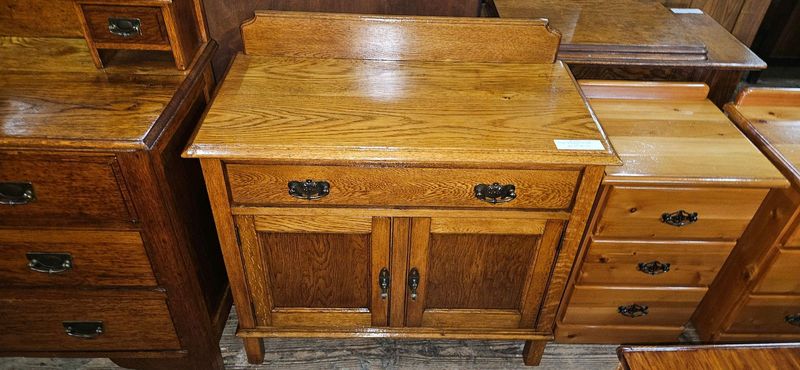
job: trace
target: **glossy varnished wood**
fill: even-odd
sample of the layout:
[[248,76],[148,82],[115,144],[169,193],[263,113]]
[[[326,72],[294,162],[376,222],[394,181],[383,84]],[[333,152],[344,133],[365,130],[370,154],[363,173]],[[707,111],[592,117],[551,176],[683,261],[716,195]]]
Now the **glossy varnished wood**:
[[781,171],[792,184],[791,188],[771,192],[745,233],[695,314],[693,320],[702,339],[712,341],[739,341],[746,340],[763,341],[776,340],[785,341],[799,338],[800,328],[789,324],[787,316],[800,312],[798,300],[800,290],[796,284],[795,253],[794,248],[800,214],[800,196],[797,163],[795,152],[797,132],[800,115],[796,108],[800,101],[800,91],[793,89],[746,89],[740,94],[735,103],[726,106],[726,112],[737,125]]
[[785,344],[751,344],[729,345],[675,346],[661,346],[657,347],[643,346],[631,347],[625,346],[618,348],[618,353],[621,363],[621,369],[628,370],[641,370],[655,368],[670,370],[721,369],[751,369],[756,370],[800,368],[800,344],[794,343]]
[[[489,208],[536,208],[569,209],[572,203],[574,190],[580,176],[579,170],[474,170],[431,168],[315,166],[293,166],[228,164],[226,168],[230,185],[232,202],[237,205],[250,206],[279,205],[374,206]],[[479,200],[475,197],[474,190],[475,185],[492,183],[515,184],[517,197],[511,202],[493,205]],[[289,181],[305,181],[306,179],[323,180],[330,184],[330,195],[313,201],[291,197],[285,187]]]
[[49,37],[57,37],[80,38],[82,34],[77,14],[75,14],[72,0],[2,0],[0,4],[0,36]]
[[[547,27],[547,20],[507,20],[464,18],[345,15],[328,13],[274,12],[256,12],[255,19],[242,25],[242,34],[245,45],[244,54],[278,57],[304,57],[370,60],[415,61],[508,62],[529,63],[553,63],[561,34]],[[462,34],[472,34],[471,38],[463,39]],[[315,32],[325,26],[326,33]],[[304,45],[301,50],[296,45]]]
[[[139,233],[134,231],[91,231],[55,230],[0,229],[0,285],[40,287],[53,286],[81,286],[86,287],[109,286],[156,286],[157,282],[147,256]],[[72,258],[72,268],[61,273],[45,273],[30,271],[26,256],[27,252],[48,253],[69,253]],[[124,256],[122,263],[109,254]]]

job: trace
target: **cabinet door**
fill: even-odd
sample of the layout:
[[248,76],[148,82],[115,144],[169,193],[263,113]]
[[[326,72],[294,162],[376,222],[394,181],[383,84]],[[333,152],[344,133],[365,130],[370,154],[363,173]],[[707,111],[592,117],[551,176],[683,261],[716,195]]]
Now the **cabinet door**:
[[552,220],[441,218],[414,218],[411,227],[411,243],[406,292],[406,325],[443,328],[493,328],[497,329],[520,328],[533,329],[553,262],[564,221]]
[[319,216],[237,216],[236,220],[244,262],[248,287],[256,314],[258,326],[287,327],[362,327],[387,325],[388,303],[388,290],[382,295],[381,279],[388,284],[389,272],[390,218]]

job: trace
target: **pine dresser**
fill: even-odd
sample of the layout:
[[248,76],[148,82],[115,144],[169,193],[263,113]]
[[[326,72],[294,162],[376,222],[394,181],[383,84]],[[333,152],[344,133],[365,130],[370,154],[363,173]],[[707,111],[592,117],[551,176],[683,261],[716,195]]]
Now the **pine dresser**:
[[[0,36],[0,176],[0,356],[65,357],[108,357],[120,365],[134,368],[221,369],[223,365],[218,342],[231,305],[227,280],[199,164],[179,157],[216,87],[209,63],[217,44],[203,41],[192,64],[184,71],[177,70],[170,53],[122,50],[106,58],[106,69],[97,69],[78,25],[76,10],[71,3],[62,10],[63,2],[28,1],[6,9],[16,17],[3,20],[2,32],[61,34],[56,37]],[[13,25],[12,21],[26,22],[25,14],[74,23],[49,29],[28,23]]]
[[[586,235],[559,316],[555,340],[565,343],[643,343],[676,342],[705,294],[714,290],[712,283],[734,247],[751,221],[756,225],[765,220],[758,209],[771,191],[784,191],[788,184],[785,178],[707,97],[708,88],[705,84],[613,81],[581,81],[582,89],[624,165],[607,168]],[[710,319],[703,315],[694,315],[696,325]]]
[[800,89],[751,89],[743,90],[735,102],[726,106],[726,111],[737,125],[782,172],[792,184],[790,188],[771,193],[756,216],[757,221],[750,226],[733,252],[729,261],[694,315],[695,324],[702,339],[706,341],[742,342],[747,341],[800,341],[800,178],[798,148],[800,144]]
[[242,26],[245,54],[237,55],[216,97],[184,155],[200,157],[239,319],[239,331],[251,363],[263,361],[262,337],[482,339],[526,340],[525,363],[538,364],[547,341],[552,339],[555,314],[605,166],[620,164],[565,65],[554,60],[560,37],[542,21],[463,18],[388,17],[314,13],[257,12],[255,19]]

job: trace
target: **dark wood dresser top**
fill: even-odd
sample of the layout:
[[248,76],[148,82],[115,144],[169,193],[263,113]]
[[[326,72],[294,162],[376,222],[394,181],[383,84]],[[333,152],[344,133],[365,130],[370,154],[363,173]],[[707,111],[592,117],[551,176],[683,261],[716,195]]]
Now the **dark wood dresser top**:
[[[166,124],[172,100],[187,78],[197,78],[200,72],[190,75],[175,69],[167,54],[154,52],[117,53],[107,69],[96,69],[83,39],[0,37],[0,98],[0,146],[11,148],[31,148],[40,147],[74,149],[88,148],[122,150],[147,148],[153,143]],[[212,53],[213,46],[206,45],[204,53]]]

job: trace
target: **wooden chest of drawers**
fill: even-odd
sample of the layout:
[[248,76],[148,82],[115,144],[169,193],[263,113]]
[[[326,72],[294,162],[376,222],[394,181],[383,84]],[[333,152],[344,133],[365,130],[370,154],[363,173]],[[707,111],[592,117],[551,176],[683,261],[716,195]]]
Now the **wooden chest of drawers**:
[[581,85],[594,111],[624,163],[622,167],[608,167],[583,244],[583,248],[559,317],[556,334],[557,341],[575,343],[675,342],[739,239],[757,213],[770,190],[787,186],[786,180],[706,97],[707,86],[691,84],[584,81]]
[[176,71],[168,59],[141,60],[133,65],[117,64],[98,72],[82,39],[4,37],[0,41],[0,101],[0,213],[0,356],[36,356],[109,357],[122,366],[138,368],[222,369],[218,342],[230,305],[228,286],[199,166],[179,156],[206,105],[214,85],[210,61],[216,45],[205,44],[197,65],[185,74]]
[[737,125],[782,172],[792,184],[791,188],[770,193],[756,216],[758,220],[747,229],[708,295],[701,304],[693,319],[702,339],[709,341],[796,341],[800,338],[800,255],[797,219],[800,213],[800,181],[798,177],[797,136],[800,131],[800,92],[795,89],[754,89],[742,91],[735,104],[726,105],[726,111]]
[[[263,361],[262,337],[513,339],[526,340],[525,363],[537,364],[552,333],[555,314],[604,165],[619,164],[563,64],[554,61],[558,37],[538,21],[461,20],[263,12],[243,28],[247,55],[238,55],[185,155],[201,159],[240,322],[238,335],[243,337],[250,362]],[[468,35],[486,37],[518,35],[520,44],[540,44],[532,55],[491,40],[460,43]],[[405,35],[396,48],[378,48],[387,33]],[[346,30],[366,36],[343,44],[337,35]],[[556,147],[561,139],[568,145],[590,145],[590,151]],[[471,46],[481,44],[489,48],[476,54]]]

